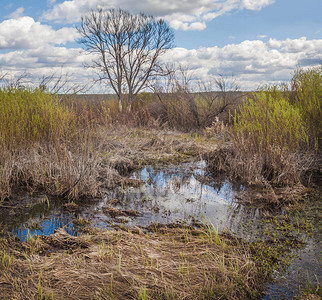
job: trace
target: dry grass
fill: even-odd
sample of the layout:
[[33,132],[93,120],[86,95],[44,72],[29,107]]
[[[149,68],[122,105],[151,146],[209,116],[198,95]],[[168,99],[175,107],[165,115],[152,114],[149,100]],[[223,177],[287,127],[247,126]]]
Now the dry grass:
[[34,143],[32,147],[28,148],[18,149],[13,152],[3,152],[0,161],[5,163],[1,165],[0,198],[7,198],[11,196],[15,189],[24,188],[30,191],[42,190],[51,195],[65,197],[69,199],[76,199],[85,196],[96,196],[101,183],[96,179],[99,178],[99,167],[98,152],[94,147],[93,143],[84,137],[83,142],[76,143],[76,147],[65,142],[61,143]]
[[[239,151],[232,142],[225,142],[209,153],[204,154],[204,158],[207,162],[207,168],[213,172],[220,172],[224,173],[226,177],[232,180],[236,180],[247,185],[248,190],[242,198],[247,198],[247,202],[253,202],[280,205],[287,202],[291,202],[302,197],[305,193],[305,188],[302,183],[303,177],[310,168],[318,168],[319,163],[314,154],[310,155],[306,155],[298,153],[292,153],[278,148],[272,149],[269,153],[257,153],[251,154],[246,151]],[[306,182],[311,185],[310,180]]]
[[122,127],[114,131],[107,131],[106,143],[107,159],[109,164],[121,172],[129,170],[145,164],[166,163],[170,163],[188,160],[192,158],[200,158],[202,154],[214,148],[214,143],[203,136],[186,134],[176,131],[148,129],[139,129]]
[[58,143],[51,142],[43,143],[33,143],[32,147],[16,149],[15,151],[5,151],[0,154],[0,198],[10,198],[17,189],[26,189],[30,191],[44,191],[49,195],[59,196],[71,200],[76,200],[83,197],[98,197],[104,188],[111,188],[122,183],[136,184],[124,177],[131,171],[145,164],[170,163],[175,163],[193,158],[198,159],[202,153],[209,151],[213,146],[206,138],[198,136],[194,137],[188,134],[150,129],[134,129],[122,127],[108,129],[98,127],[97,130],[84,131],[71,141],[65,141]]
[[302,175],[305,171],[314,166],[317,162],[314,156],[307,155],[299,153],[292,153],[279,147],[268,147],[267,152],[257,153],[248,153],[245,148],[243,151],[235,147],[234,143],[228,142],[223,144],[212,152],[210,152],[205,156],[209,163],[209,168],[213,168],[219,171],[226,173],[228,177],[239,179],[251,185],[262,185],[268,183],[275,185],[293,185],[299,183]]
[[0,247],[0,293],[4,299],[222,299],[250,299],[259,297],[260,276],[254,263],[249,254],[237,240],[231,240],[219,235],[210,227],[197,230],[186,228],[162,228],[152,234],[145,234],[140,230],[93,231],[80,237],[72,237],[61,229],[49,237],[38,237],[30,240],[20,246],[13,241],[1,241]]

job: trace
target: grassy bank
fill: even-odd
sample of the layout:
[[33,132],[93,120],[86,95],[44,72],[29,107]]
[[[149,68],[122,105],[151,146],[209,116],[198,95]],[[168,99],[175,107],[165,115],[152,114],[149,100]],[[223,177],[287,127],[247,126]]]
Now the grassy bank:
[[0,200],[8,199],[18,190],[24,189],[31,192],[42,191],[48,194],[74,200],[84,197],[99,197],[102,188],[111,187],[120,182],[122,175],[128,171],[145,164],[155,163],[174,162],[185,160],[189,157],[199,157],[201,153],[213,147],[205,138],[175,131],[168,127],[160,130],[158,118],[151,115],[150,105],[154,103],[149,96],[134,103],[131,109],[127,107],[120,108],[118,102],[114,99],[108,99],[104,101],[91,102],[83,101],[75,96],[61,97],[49,94],[37,89],[19,89],[5,88],[0,90]]
[[260,294],[260,285],[262,278],[257,269],[251,255],[239,241],[219,235],[212,227],[197,229],[160,227],[151,234],[145,234],[140,229],[128,230],[115,230],[92,231],[79,237],[71,237],[63,229],[48,237],[36,237],[21,245],[12,240],[1,240],[0,247],[0,283],[0,293],[4,299],[152,299],[216,299],[220,298],[231,299],[256,299]]

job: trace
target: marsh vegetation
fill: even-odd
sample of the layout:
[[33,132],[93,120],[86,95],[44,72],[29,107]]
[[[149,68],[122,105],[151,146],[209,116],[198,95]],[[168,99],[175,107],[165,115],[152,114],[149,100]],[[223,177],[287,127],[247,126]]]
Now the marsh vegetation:
[[[264,296],[267,282],[290,263],[290,259],[301,249],[320,246],[321,188],[322,68],[318,67],[296,72],[290,85],[269,87],[254,93],[227,91],[193,93],[178,81],[173,81],[172,90],[138,94],[131,102],[124,101],[120,107],[118,98],[100,96],[54,95],[39,89],[5,87],[0,90],[0,271],[0,293],[4,299],[201,299],[257,299]],[[212,224],[203,219],[205,215],[210,218],[216,215],[218,199],[240,217],[233,230],[226,225]],[[44,220],[50,219],[53,206],[69,214],[68,223],[56,223],[65,228],[39,235]],[[304,282],[299,282],[303,293],[314,293],[320,296],[319,279],[321,273],[313,271]],[[95,224],[98,211],[87,213],[90,207],[96,207],[107,216],[100,229]],[[12,229],[8,217],[17,220],[17,227],[26,226],[27,233],[25,238]],[[174,216],[161,224],[159,217],[144,219],[146,215],[158,216],[169,212]],[[237,227],[247,226],[252,217],[256,225],[248,227],[248,235]],[[183,200],[184,206],[171,206],[176,201]],[[293,286],[289,298],[299,293]],[[228,195],[221,198],[220,190]],[[202,208],[198,214],[194,207]],[[180,213],[187,208],[188,214]]]

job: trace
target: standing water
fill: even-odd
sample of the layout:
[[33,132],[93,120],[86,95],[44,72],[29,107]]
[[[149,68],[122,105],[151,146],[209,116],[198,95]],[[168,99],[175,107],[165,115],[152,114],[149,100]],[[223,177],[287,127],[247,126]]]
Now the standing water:
[[[132,174],[130,178],[141,182],[140,186],[121,186],[113,190],[107,191],[102,199],[79,206],[76,211],[66,209],[60,201],[49,200],[44,196],[39,196],[32,206],[16,209],[0,208],[0,229],[11,233],[24,240],[33,235],[51,235],[55,229],[63,227],[68,233],[75,235],[79,234],[78,227],[74,225],[75,218],[88,219],[94,227],[109,228],[118,223],[123,223],[129,226],[148,226],[155,223],[169,224],[175,222],[182,222],[190,224],[203,223],[212,223],[219,232],[225,231],[249,241],[264,237],[263,232],[268,229],[265,217],[259,208],[242,205],[236,200],[236,196],[245,190],[243,185],[230,182],[224,178],[210,179],[205,170],[205,161],[194,164],[184,164],[180,166],[146,167]],[[296,257],[287,270],[280,273],[276,271],[274,275],[277,283],[267,284],[267,294],[263,299],[290,299],[297,294],[299,285],[305,282],[313,283],[321,280],[321,272],[320,233],[315,233],[311,236],[307,235],[303,237],[306,243],[305,249],[293,251]],[[29,198],[23,200],[31,202]]]

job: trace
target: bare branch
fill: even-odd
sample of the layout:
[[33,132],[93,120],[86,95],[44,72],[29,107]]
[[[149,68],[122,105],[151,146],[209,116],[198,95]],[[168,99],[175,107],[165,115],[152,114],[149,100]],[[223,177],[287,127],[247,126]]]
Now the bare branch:
[[42,76],[39,80],[39,88],[42,90],[52,94],[68,94],[73,93],[75,94],[80,93],[84,93],[90,89],[93,86],[94,82],[92,83],[84,84],[80,84],[73,82],[73,84],[71,79],[72,75],[63,71],[63,66],[59,74],[55,73],[46,76]]

